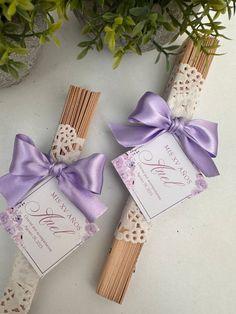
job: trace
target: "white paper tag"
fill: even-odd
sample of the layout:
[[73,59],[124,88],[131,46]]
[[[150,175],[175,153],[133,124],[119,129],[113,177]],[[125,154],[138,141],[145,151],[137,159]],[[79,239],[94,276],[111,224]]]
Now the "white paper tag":
[[150,220],[162,212],[191,196],[199,193],[206,189],[207,184],[203,176],[194,166],[185,154],[174,136],[168,133],[165,133],[146,144],[133,149],[113,160],[112,162],[123,181],[140,209],[147,220]]
[[58,188],[57,180],[53,177],[45,181],[34,189],[30,193],[23,201],[13,208],[10,208],[0,214],[0,222],[16,243],[38,274],[42,277],[63,260],[86,240],[97,232],[98,228],[94,223],[90,223],[77,207],[75,207]]

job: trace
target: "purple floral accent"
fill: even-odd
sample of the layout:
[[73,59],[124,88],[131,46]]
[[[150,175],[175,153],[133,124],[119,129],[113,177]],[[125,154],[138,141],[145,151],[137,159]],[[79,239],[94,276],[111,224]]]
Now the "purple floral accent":
[[9,208],[0,214],[0,225],[1,223],[7,232],[13,239],[18,245],[22,240],[22,230],[21,226],[22,222],[22,218],[21,214],[17,208],[15,207],[11,208]]
[[9,214],[8,216],[7,212],[3,212],[1,213],[0,214],[0,224],[5,225],[6,225],[9,219]]
[[114,161],[114,165],[118,168],[121,168],[122,167],[124,162],[122,158],[118,158]]
[[15,236],[16,232],[16,228],[12,225],[8,224],[10,225],[6,225],[5,228],[5,229],[7,232],[11,237]]
[[21,224],[22,222],[22,216],[20,214],[16,214],[14,218],[13,218],[16,223]]
[[97,229],[96,225],[92,223],[88,223],[87,225],[86,223],[85,229],[89,236],[90,236],[94,235],[97,231]]
[[197,187],[201,190],[203,191],[204,190],[207,188],[207,182],[203,179],[197,179],[195,182]]
[[129,154],[129,152],[120,156],[113,161],[113,163],[116,169],[127,187],[129,190],[134,185],[135,179],[135,172],[134,174],[135,168],[135,162],[132,157],[132,154]]
[[208,186],[206,181],[205,180],[203,175],[199,173],[199,174],[196,175],[195,187],[192,191],[191,194],[194,196],[204,191],[207,187]]
[[128,160],[127,163],[127,165],[130,169],[134,169],[135,167],[135,162],[132,160]]
[[22,241],[23,237],[21,233],[17,233],[16,235],[12,236],[12,238],[16,243],[20,243]]
[[84,235],[83,233],[82,241],[84,242],[90,238],[92,236],[99,230],[97,226],[96,225],[96,224],[89,222],[86,218],[85,224]]
[[124,160],[127,160],[129,158],[128,153],[126,153],[122,156]]

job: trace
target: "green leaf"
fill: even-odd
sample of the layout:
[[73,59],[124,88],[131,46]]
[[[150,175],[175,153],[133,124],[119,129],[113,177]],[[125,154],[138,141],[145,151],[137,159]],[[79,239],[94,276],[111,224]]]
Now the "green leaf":
[[0,61],[0,65],[2,65],[6,64],[9,57],[9,54],[7,50],[6,50],[1,57]]
[[51,25],[50,25],[49,29],[48,29],[50,33],[55,32],[61,28],[62,22],[63,21],[58,21],[58,22]]
[[160,60],[161,56],[161,52],[159,52],[155,61],[155,63],[158,63]]
[[146,23],[145,19],[144,21],[139,22],[134,28],[131,34],[132,37],[134,37],[141,33],[141,32],[143,29]]
[[44,45],[45,44],[47,40],[45,35],[41,35],[39,39],[40,45]]
[[21,9],[22,8],[17,7],[16,12],[21,16],[27,21],[30,23],[31,22],[31,18],[28,12]]
[[7,65],[7,70],[10,75],[16,79],[20,78],[19,77],[19,75],[17,71],[13,66],[9,65]]
[[86,24],[83,28],[82,30],[82,34],[86,34],[92,32],[92,26],[90,24]]
[[119,55],[114,58],[114,62],[112,67],[114,68],[112,69],[116,69],[119,65],[122,59],[123,55]]
[[138,55],[142,55],[142,52],[140,46],[137,44],[136,43],[135,50]]
[[111,27],[106,25],[104,29],[104,31],[107,33],[115,31],[111,28]]
[[7,13],[11,18],[16,12],[16,1],[12,1],[8,9]]
[[145,16],[149,11],[149,10],[148,6],[145,6],[141,7],[135,7],[130,9],[129,12],[132,15],[136,17]]
[[54,35],[51,35],[52,38],[54,43],[55,43],[56,46],[60,47],[61,45],[60,40],[58,39],[59,38]]
[[101,38],[96,42],[96,48],[98,52],[102,50],[103,48],[103,42]]
[[208,3],[211,8],[216,11],[221,11],[225,9],[226,7],[226,1],[220,0],[209,0]]
[[149,30],[149,32],[143,35],[142,40],[142,45],[146,45],[151,39],[153,35],[151,30],[150,32]]
[[102,15],[102,18],[107,21],[112,20],[118,15],[115,14],[110,12],[106,12],[106,13]]
[[17,6],[19,6],[22,10],[27,11],[32,11],[34,9],[34,5],[33,5],[31,0],[17,0]]
[[166,71],[169,72],[170,68],[170,63],[169,58],[170,57],[166,56]]
[[83,41],[78,44],[78,46],[82,48],[90,46],[93,42],[93,40],[86,40],[88,41]]
[[119,16],[120,17],[116,17],[114,20],[115,24],[118,25],[122,25],[123,23],[123,17]]
[[130,16],[126,16],[125,19],[125,24],[131,26],[135,26],[136,25],[132,17]]
[[88,46],[87,48],[83,49],[79,54],[77,57],[77,60],[79,60],[85,57],[87,54],[89,50]]
[[173,51],[178,49],[181,47],[178,45],[170,45],[172,46],[164,47],[165,50],[169,51]]
[[105,33],[104,41],[107,45],[110,51],[113,52],[114,52],[116,45],[115,37],[115,33],[113,29],[107,26],[106,26],[104,30],[105,30],[106,34]]
[[19,27],[19,24],[10,22],[8,23],[7,23],[3,26],[2,30],[3,28],[4,32],[10,33],[14,32],[12,33],[16,33],[19,29],[20,25]]
[[13,60],[15,61],[13,61],[14,67],[16,67],[18,69],[23,69],[27,68],[27,65],[21,62]]
[[15,47],[13,48],[9,48],[9,52],[11,53],[13,52],[20,55],[24,55],[28,52],[27,48],[19,47]]
[[108,47],[111,52],[114,52],[116,45],[115,39],[115,35],[114,33],[110,33],[108,41]]
[[163,26],[167,31],[172,32],[176,29],[175,28],[171,23],[165,22],[161,24],[163,25]]

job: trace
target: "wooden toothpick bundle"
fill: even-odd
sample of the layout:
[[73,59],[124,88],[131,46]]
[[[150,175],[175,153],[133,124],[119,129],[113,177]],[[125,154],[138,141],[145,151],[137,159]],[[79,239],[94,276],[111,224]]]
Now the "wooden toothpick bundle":
[[[100,278],[97,287],[97,293],[106,298],[121,304],[126,292],[138,258],[144,244],[151,225],[144,221],[146,220],[131,197],[128,200],[124,210],[114,238],[111,249],[108,255]],[[183,53],[178,58],[165,92],[165,98],[170,106],[174,115],[189,118],[192,114],[198,101],[197,96],[201,91],[203,82],[207,75],[217,46],[217,41],[213,38],[208,37],[204,41],[204,46],[212,47],[210,56],[202,52],[198,53],[192,41],[188,39],[183,46]],[[178,104],[178,95],[185,97],[192,97],[191,108],[184,106],[180,101]]]

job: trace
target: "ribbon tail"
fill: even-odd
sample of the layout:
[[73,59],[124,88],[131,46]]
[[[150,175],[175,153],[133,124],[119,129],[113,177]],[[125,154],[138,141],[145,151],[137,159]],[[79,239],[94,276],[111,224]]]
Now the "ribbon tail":
[[41,178],[30,177],[13,175],[9,173],[1,177],[0,178],[0,192],[6,200],[8,204],[9,207],[12,207],[16,205],[26,194]]
[[107,207],[100,199],[97,195],[91,192],[87,191],[86,192],[87,195],[83,195],[83,203],[80,207],[80,204],[77,204],[77,206],[90,222],[93,222],[105,213],[107,209]]
[[125,147],[135,147],[135,146],[144,144],[148,142],[154,138],[164,132],[162,131],[164,130],[160,130],[155,127],[148,126],[142,125],[125,125],[113,124],[109,124],[109,126],[114,136],[118,142],[120,144]]
[[70,181],[65,178],[59,178],[58,181],[59,187],[60,189],[68,198],[85,216],[90,222],[94,221],[104,213],[107,209],[106,205],[102,203],[97,194],[94,193],[89,191],[82,188],[77,189]]
[[183,149],[186,154],[196,167],[207,177],[213,177],[219,175],[219,172],[216,166],[209,153],[203,149],[197,144],[193,141],[185,136],[179,136],[182,146]]
[[86,158],[81,159],[69,166],[65,169],[64,173],[68,178],[73,185],[79,189],[81,186],[85,189],[90,191],[96,194],[100,194],[102,189],[103,183],[103,175],[106,159],[105,155],[101,154],[94,154]]

